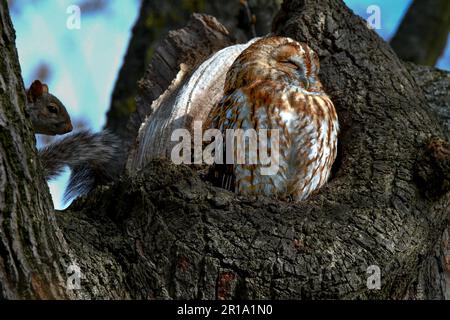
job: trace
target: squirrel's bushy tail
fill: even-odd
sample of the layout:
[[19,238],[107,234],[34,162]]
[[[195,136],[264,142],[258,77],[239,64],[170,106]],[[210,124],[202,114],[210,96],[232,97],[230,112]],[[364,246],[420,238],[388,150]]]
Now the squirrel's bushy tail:
[[122,151],[120,139],[107,130],[97,133],[92,133],[89,131],[83,131],[72,134],[45,147],[39,151],[39,157],[42,163],[46,180],[50,180],[60,174],[67,165],[71,170],[71,175],[64,196],[64,201],[68,201],[77,196],[86,194],[97,185],[106,183],[112,181],[118,177],[122,168],[124,161],[124,156]]

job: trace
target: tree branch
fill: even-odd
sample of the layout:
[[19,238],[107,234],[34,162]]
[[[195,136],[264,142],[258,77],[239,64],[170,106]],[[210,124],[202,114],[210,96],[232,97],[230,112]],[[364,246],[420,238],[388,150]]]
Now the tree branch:
[[410,6],[397,31],[390,43],[394,50],[401,59],[423,65],[434,66],[445,49],[450,28],[450,2],[446,0],[437,0],[433,1],[421,0],[414,0]]
[[[87,197],[79,199],[68,210],[55,214],[71,251],[77,256],[84,278],[76,297],[95,298],[272,298],[403,298],[412,290],[422,271],[424,257],[429,257],[449,220],[449,193],[429,197],[416,178],[424,166],[432,170],[438,166],[423,156],[431,137],[445,137],[421,90],[408,70],[389,47],[339,0],[287,0],[274,23],[275,33],[307,42],[319,54],[322,67],[320,77],[336,106],[342,130],[338,158],[331,181],[308,200],[297,203],[287,203],[263,197],[242,197],[212,186],[193,168],[178,166],[164,160],[153,160],[138,174],[124,177],[116,184],[97,189]],[[0,189],[0,195],[10,195],[5,190],[13,190],[20,197],[15,208],[26,209],[26,215],[15,224],[7,224],[17,218],[2,209],[0,226],[17,225],[22,228],[1,234],[0,273],[3,293],[15,281],[13,269],[4,267],[6,252],[19,262],[11,245],[18,242],[24,249],[48,244],[48,251],[36,253],[35,257],[52,257],[52,259],[31,260],[29,269],[44,278],[59,262],[64,240],[55,238],[57,227],[51,222],[51,212],[28,206],[28,194],[37,207],[40,191],[37,186],[27,192],[18,192],[25,189]],[[182,46],[186,51],[173,51],[167,74],[177,74],[179,62],[196,57],[197,48],[209,47],[207,42],[218,37],[204,37],[215,30],[195,22],[198,45]],[[20,175],[28,167],[13,154],[15,149],[1,139],[0,146],[8,148],[4,159],[20,161],[1,163],[0,172],[13,172],[17,175],[0,181],[34,181]],[[366,269],[372,264],[381,268],[382,290],[368,290]],[[51,296],[38,294],[40,286],[29,286],[29,291],[10,290],[6,297]],[[143,112],[152,112],[148,108],[158,96],[157,91],[142,93]],[[148,71],[143,80],[143,89],[156,87],[161,79]],[[38,233],[43,244],[30,244],[31,237],[14,237],[24,229]],[[21,111],[9,113],[10,107],[4,108],[2,101],[1,117],[8,109],[8,119],[20,119],[12,132],[22,124]],[[24,137],[31,148],[31,132],[16,137]],[[17,68],[12,73],[2,70],[2,76],[14,74],[19,79]],[[155,70],[158,60],[154,59],[149,70]],[[61,293],[60,281],[51,282]],[[20,285],[31,282],[22,277]],[[160,49],[163,53],[167,44],[162,43]],[[0,11],[3,24],[5,11]],[[36,215],[43,219],[28,219]],[[167,88],[161,86],[159,95]],[[187,30],[175,31],[181,35]],[[8,101],[17,101],[14,95]],[[10,163],[19,164],[15,169]]]

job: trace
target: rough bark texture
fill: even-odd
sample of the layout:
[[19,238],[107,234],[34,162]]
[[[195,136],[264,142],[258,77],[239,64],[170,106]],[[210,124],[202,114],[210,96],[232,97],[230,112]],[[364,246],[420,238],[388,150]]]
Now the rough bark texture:
[[[279,202],[264,198],[254,199],[239,197],[204,182],[194,170],[156,159],[139,175],[126,178],[119,184],[105,190],[98,190],[91,197],[77,201],[69,212],[59,215],[61,223],[68,229],[79,228],[78,232],[66,232],[73,246],[107,248],[125,274],[118,276],[132,298],[385,298],[421,297],[415,285],[419,276],[423,259],[432,253],[436,242],[447,224],[449,212],[447,190],[431,190],[433,198],[426,197],[424,188],[417,183],[418,170],[433,170],[433,165],[426,147],[430,137],[443,134],[421,91],[406,68],[386,43],[366,27],[364,21],[352,15],[341,1],[286,1],[273,28],[276,32],[309,43],[321,56],[322,67],[321,78],[337,107],[342,129],[339,158],[336,164],[332,181],[309,200],[296,204]],[[379,265],[382,273],[382,290],[368,290],[366,269],[371,265]],[[160,78],[147,73],[144,81],[149,84],[158,82]],[[192,50],[190,45],[174,55],[179,58]],[[429,287],[424,287],[422,298],[431,296]],[[142,98],[149,106],[156,95]],[[102,235],[89,243],[90,233]],[[89,224],[90,230],[87,234],[86,221],[97,221]],[[82,229],[87,239],[79,239]],[[74,224],[75,216],[81,223]]]
[[[411,298],[445,299],[450,301],[450,224],[444,231],[436,244],[434,249],[428,257],[423,262],[420,268],[417,281],[414,282],[412,288],[412,294],[406,297]],[[418,86],[422,88],[429,106],[435,113],[439,122],[443,128],[448,140],[450,141],[450,72],[437,69],[431,67],[419,66],[408,62],[407,66],[411,74],[414,78]]]
[[65,274],[68,258],[68,249],[60,231],[56,224],[50,195],[43,176],[39,171],[36,161],[33,133],[29,122],[24,115],[26,98],[15,43],[15,33],[10,19],[6,1],[0,1],[0,8],[0,85],[0,246],[0,298],[14,299],[33,298],[43,299],[73,297],[70,293],[65,292]]
[[[430,141],[442,141],[444,134],[425,97],[409,71],[389,47],[339,0],[292,0],[285,2],[274,24],[274,32],[308,43],[320,55],[322,68],[320,76],[337,109],[342,129],[339,154],[331,181],[308,200],[298,203],[287,203],[265,198],[240,197],[210,185],[194,169],[161,160],[152,161],[140,174],[122,178],[118,184],[96,189],[89,197],[77,200],[68,210],[56,214],[58,222],[83,274],[82,288],[76,295],[87,298],[295,298],[380,298],[429,297],[444,298],[426,278],[430,274],[424,261],[435,256],[436,243],[449,223],[448,162],[444,148],[430,149]],[[381,270],[381,290],[369,290],[366,285],[369,265],[378,265]],[[184,57],[195,57],[195,43],[179,46],[171,58],[175,62]],[[40,231],[54,225],[20,220],[18,226]],[[39,214],[27,207],[34,201],[21,200],[16,207],[31,216]],[[29,264],[41,277],[40,268],[53,269],[48,259],[40,264]],[[2,278],[14,273],[0,266],[2,288],[14,281]],[[0,262],[5,261],[4,243],[10,244],[14,233],[1,242]],[[2,155],[15,164],[14,151],[10,146]],[[49,246],[60,244],[49,236],[38,239]],[[433,175],[438,171],[442,173],[436,181],[427,180],[427,171]],[[160,78],[147,73],[144,81],[157,83]],[[32,189],[26,196],[38,198],[38,189]],[[27,249],[31,247],[22,237],[16,241]],[[6,170],[2,160],[0,172],[20,172]],[[178,69],[169,69],[165,75],[176,74]],[[32,142],[30,131],[23,137]],[[48,251],[55,254],[60,251],[52,247]],[[7,216],[2,209],[0,219]],[[142,101],[151,106],[151,99]],[[16,117],[19,125],[24,121]],[[151,68],[156,68],[154,59]]]
[[408,10],[390,44],[399,57],[404,60],[416,63],[416,64],[434,66],[445,49],[450,28],[450,2],[447,0],[414,0]]
[[415,79],[417,84],[423,91],[429,106],[437,114],[437,119],[443,128],[448,140],[450,140],[450,98],[449,94],[450,90],[450,72],[431,67],[419,66],[412,63],[406,63],[407,66],[411,74]]

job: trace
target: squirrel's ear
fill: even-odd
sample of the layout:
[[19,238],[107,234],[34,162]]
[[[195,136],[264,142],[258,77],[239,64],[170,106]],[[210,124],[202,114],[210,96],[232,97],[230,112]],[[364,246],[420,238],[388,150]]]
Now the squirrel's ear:
[[29,102],[35,102],[44,92],[48,92],[48,88],[47,85],[42,84],[39,80],[35,80],[32,84],[27,92],[27,98]]

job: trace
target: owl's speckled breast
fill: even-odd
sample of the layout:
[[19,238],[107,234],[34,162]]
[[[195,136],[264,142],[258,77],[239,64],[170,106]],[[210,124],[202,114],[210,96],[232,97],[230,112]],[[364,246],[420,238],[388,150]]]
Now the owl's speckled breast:
[[[241,53],[230,68],[227,74],[223,98],[213,109],[210,115],[210,127],[220,129],[223,133],[228,129],[264,129],[277,130],[279,141],[271,140],[265,143],[271,154],[278,153],[278,170],[270,175],[262,174],[265,164],[233,164],[233,171],[235,183],[234,190],[242,194],[261,194],[283,198],[291,197],[297,200],[303,200],[327,181],[336,156],[337,138],[339,128],[337,116],[333,103],[323,91],[318,75],[319,63],[317,55],[306,44],[282,37],[269,37],[258,40]],[[251,155],[245,144],[236,147],[245,150],[246,156]],[[261,155],[260,148],[257,155]]]

